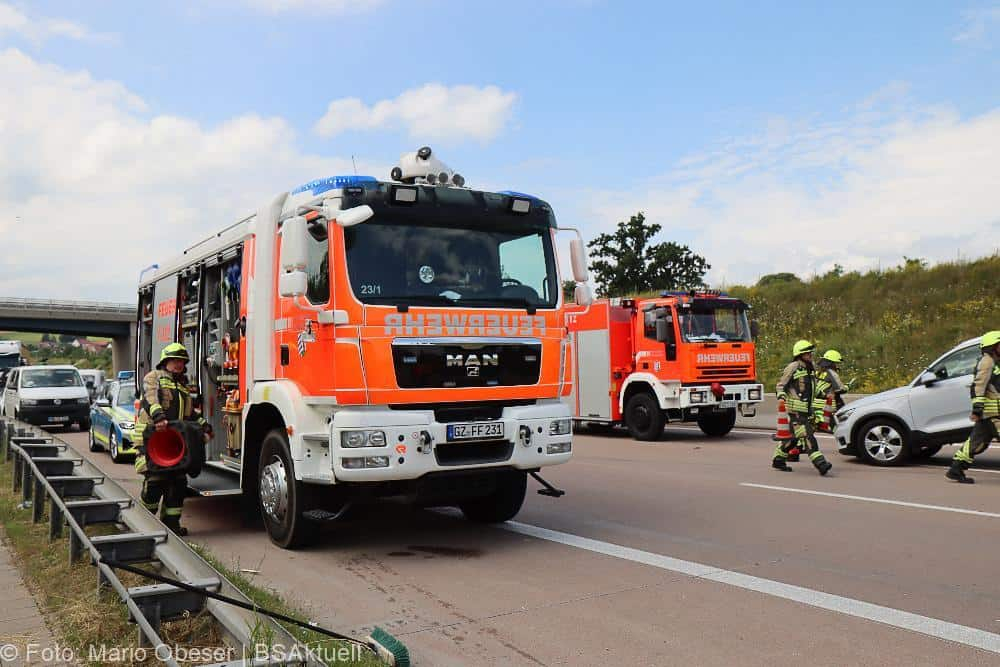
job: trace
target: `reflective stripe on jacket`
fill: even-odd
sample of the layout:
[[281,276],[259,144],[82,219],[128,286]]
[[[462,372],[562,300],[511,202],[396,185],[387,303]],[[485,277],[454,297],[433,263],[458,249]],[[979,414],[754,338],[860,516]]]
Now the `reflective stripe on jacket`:
[[971,388],[972,406],[973,412],[988,417],[995,417],[1000,415],[1000,368],[992,354],[984,351],[976,367],[974,381]]
[[814,396],[815,375],[812,366],[800,360],[796,359],[785,368],[777,384],[776,391],[778,399],[784,399],[789,412],[808,413]]

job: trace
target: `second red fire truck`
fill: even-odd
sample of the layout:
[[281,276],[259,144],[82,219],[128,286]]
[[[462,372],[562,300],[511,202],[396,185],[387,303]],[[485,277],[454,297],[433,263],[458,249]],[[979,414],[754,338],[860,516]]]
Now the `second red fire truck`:
[[574,348],[574,390],[569,399],[577,423],[624,424],[636,440],[659,440],[667,421],[695,421],[707,436],[724,436],[734,427],[737,412],[750,417],[763,397],[763,387],[756,379],[755,351],[747,303],[712,290],[686,292],[665,292],[655,298],[598,300],[588,308],[571,308],[568,321]]

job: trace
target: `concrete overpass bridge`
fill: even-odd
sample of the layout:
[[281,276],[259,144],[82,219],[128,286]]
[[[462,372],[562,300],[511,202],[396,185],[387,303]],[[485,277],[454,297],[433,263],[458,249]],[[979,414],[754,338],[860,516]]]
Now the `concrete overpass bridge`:
[[81,336],[98,336],[111,338],[114,371],[132,369],[135,356],[136,305],[127,303],[110,303],[91,301],[77,301],[0,297],[0,331],[12,331],[66,334]]

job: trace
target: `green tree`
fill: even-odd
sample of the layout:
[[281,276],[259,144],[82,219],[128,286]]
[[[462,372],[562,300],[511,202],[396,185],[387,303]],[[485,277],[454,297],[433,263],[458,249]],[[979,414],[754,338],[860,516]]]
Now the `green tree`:
[[783,272],[782,273],[768,274],[761,277],[757,283],[757,287],[763,287],[778,283],[788,282],[801,283],[801,279],[793,273]]
[[711,267],[703,257],[692,252],[689,247],[672,242],[651,243],[652,239],[662,230],[661,224],[647,223],[644,214],[640,211],[626,222],[619,222],[614,234],[603,233],[588,243],[592,260],[590,267],[599,286],[598,296],[629,296],[656,289],[690,289],[705,286],[704,275]]

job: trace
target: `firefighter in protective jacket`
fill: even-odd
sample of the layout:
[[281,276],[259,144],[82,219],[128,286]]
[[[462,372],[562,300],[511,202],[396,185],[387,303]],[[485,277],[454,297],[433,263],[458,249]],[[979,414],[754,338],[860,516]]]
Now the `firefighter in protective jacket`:
[[828,424],[824,414],[827,400],[831,395],[834,403],[834,410],[838,410],[845,405],[842,395],[847,392],[847,388],[842,382],[839,376],[839,367],[843,360],[840,352],[831,348],[822,357],[817,365],[815,391],[813,403],[814,421],[825,429],[833,425]]
[[971,388],[972,410],[970,418],[974,423],[970,437],[956,453],[949,469],[946,474],[947,478],[960,483],[972,484],[974,479],[966,476],[965,472],[972,464],[975,456],[985,451],[991,442],[998,439],[997,422],[1000,418],[1000,338],[1000,331],[990,331],[983,335],[980,341],[982,355],[977,364],[973,383]]
[[784,370],[776,388],[779,401],[785,401],[794,438],[779,443],[775,449],[772,464],[775,469],[786,471],[792,470],[788,464],[789,452],[795,449],[808,454],[810,459],[821,475],[827,474],[832,467],[819,450],[818,443],[814,434],[814,426],[812,416],[813,401],[816,395],[816,376],[812,360],[814,345],[806,340],[800,340],[793,345],[793,360]]
[[143,436],[149,423],[158,431],[166,430],[169,421],[192,421],[201,425],[207,442],[211,436],[211,429],[203,418],[195,413],[185,368],[190,358],[186,349],[181,343],[172,343],[164,348],[156,368],[143,378],[141,392],[139,413],[136,420],[137,457],[135,463],[135,470],[144,476],[141,497],[142,504],[154,515],[159,508],[161,519],[165,525],[179,535],[186,535],[188,531],[180,526],[180,519],[187,488],[187,469],[179,469],[162,472],[150,472],[147,468],[146,451]]

